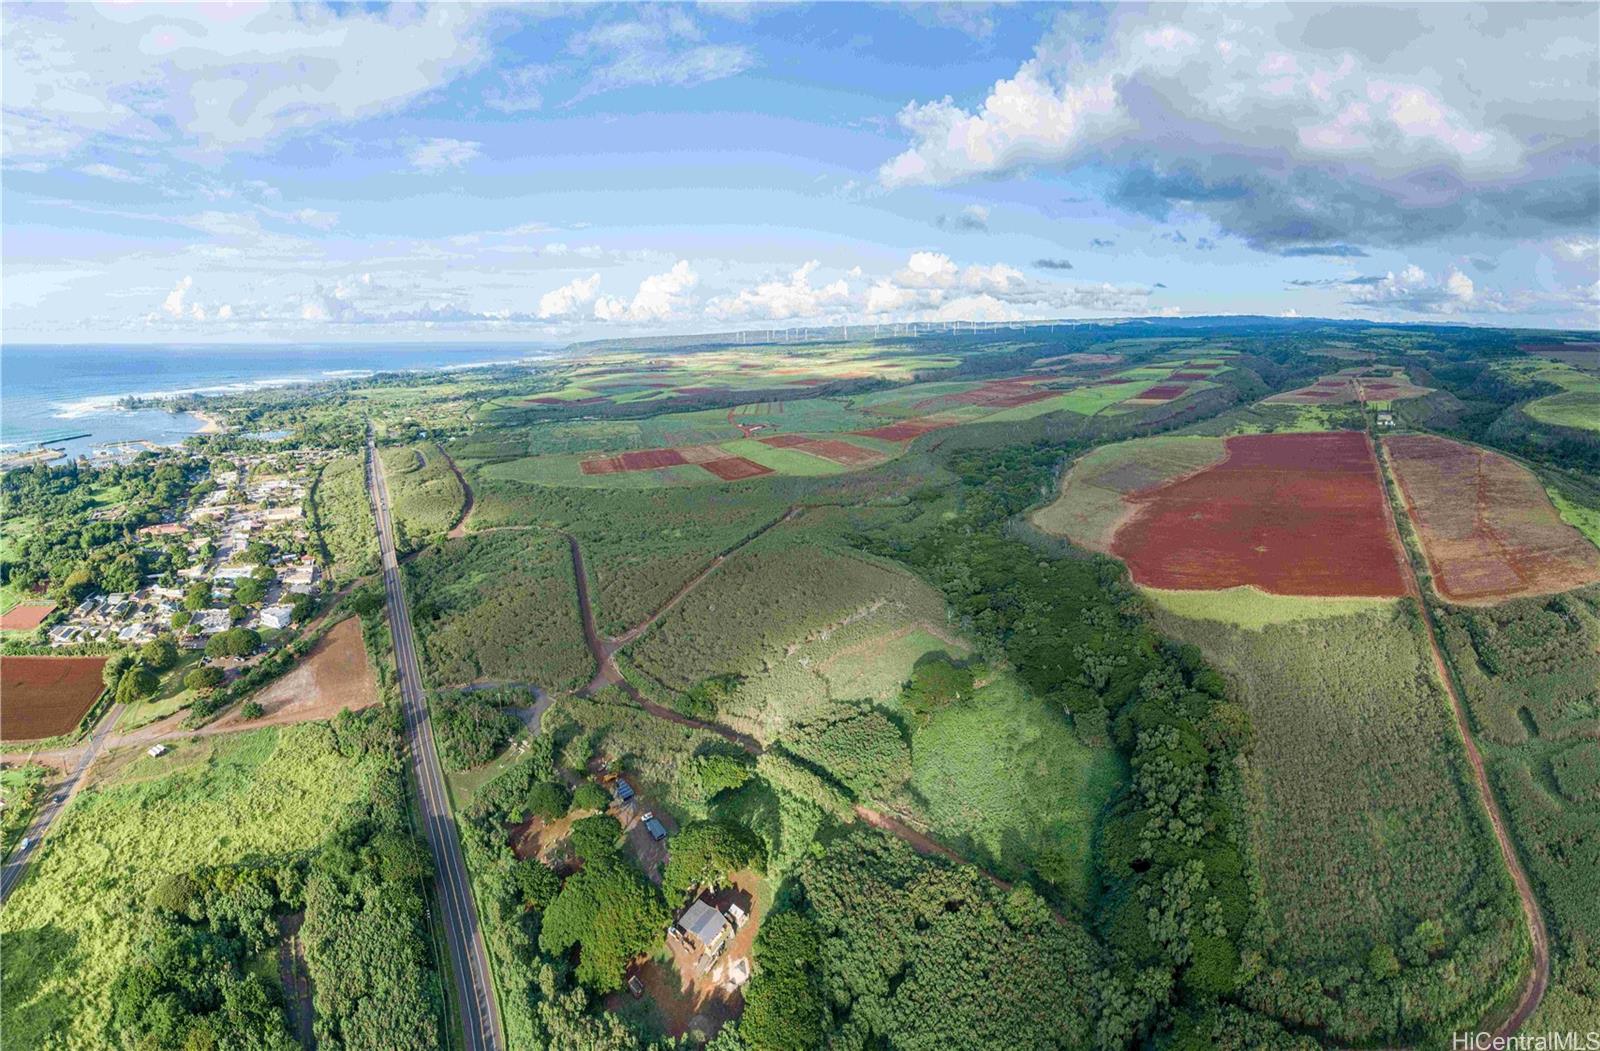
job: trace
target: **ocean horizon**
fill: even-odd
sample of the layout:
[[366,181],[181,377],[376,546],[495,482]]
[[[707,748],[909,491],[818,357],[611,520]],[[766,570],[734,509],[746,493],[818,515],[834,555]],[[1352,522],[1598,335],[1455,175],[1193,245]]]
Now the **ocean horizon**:
[[367,376],[383,372],[450,370],[534,361],[551,356],[560,346],[523,343],[489,344],[289,344],[159,345],[91,344],[73,345],[0,343],[0,451],[10,452],[42,445],[64,449],[69,457],[83,456],[108,443],[142,440],[161,445],[175,445],[201,428],[203,422],[191,414],[148,409],[128,410],[119,405],[126,399],[243,393],[268,387]]

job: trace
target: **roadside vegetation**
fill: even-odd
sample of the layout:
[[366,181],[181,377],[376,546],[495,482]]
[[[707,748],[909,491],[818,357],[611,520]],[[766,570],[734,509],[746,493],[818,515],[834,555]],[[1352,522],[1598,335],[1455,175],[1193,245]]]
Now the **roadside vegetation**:
[[376,568],[378,556],[376,529],[366,488],[363,456],[351,455],[332,460],[323,467],[312,495],[314,524],[329,561],[331,574],[339,581],[370,572]]
[[432,687],[453,687],[482,680],[533,683],[553,692],[574,689],[594,671],[582,637],[569,549],[564,539],[541,531],[507,531],[444,541],[428,548],[405,565],[407,587],[427,681]]
[[[344,715],[330,724],[308,724],[179,742],[157,759],[136,751],[109,759],[103,779],[85,789],[52,833],[49,847],[0,912],[0,948],[8,989],[0,1015],[8,1040],[32,1047],[122,1048],[144,1042],[170,1047],[201,1039],[226,1044],[263,1037],[266,1047],[281,1046],[282,1011],[271,975],[278,916],[305,909],[304,930],[322,1033],[349,1046],[429,1047],[437,1045],[437,978],[422,935],[418,851],[409,836],[396,732],[380,714]],[[182,998],[162,998],[163,989],[187,989]]]

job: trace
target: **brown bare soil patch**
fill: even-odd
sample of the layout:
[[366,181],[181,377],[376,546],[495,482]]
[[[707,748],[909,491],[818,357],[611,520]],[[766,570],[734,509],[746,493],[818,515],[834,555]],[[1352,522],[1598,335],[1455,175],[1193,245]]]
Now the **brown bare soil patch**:
[[1359,432],[1235,436],[1226,439],[1227,456],[1221,463],[1177,481],[1127,495],[1139,509],[1115,534],[1111,551],[1127,562],[1137,582],[1159,588],[1207,590],[1249,585],[1271,593],[1288,595],[1397,597],[1406,593],[1398,541],[1390,528],[1380,476],[1370,440]]
[[741,457],[726,457],[701,463],[699,466],[721,479],[730,481],[750,478],[772,473],[771,469],[754,461]]
[[954,421],[947,421],[927,418],[909,420],[873,429],[855,431],[850,433],[860,436],[898,442],[911,440],[923,434],[952,425]]
[[690,462],[676,449],[665,448],[631,451],[611,456],[580,461],[581,473],[593,475],[635,471],[682,465]]
[[1357,367],[1343,370],[1332,375],[1319,378],[1315,383],[1301,388],[1276,394],[1264,399],[1264,404],[1324,404],[1334,402],[1365,402],[1375,400],[1394,400],[1421,397],[1433,389],[1415,385],[1404,375],[1390,375],[1385,371]]
[[102,692],[101,669],[108,658],[101,656],[62,657],[44,656],[0,657],[0,739],[11,741],[32,740],[65,734],[75,729]]
[[1600,581],[1600,552],[1575,528],[1563,522],[1537,477],[1517,463],[1490,451],[1428,435],[1403,435],[1386,438],[1385,445],[1412,522],[1417,531],[1436,591],[1448,601],[1466,604],[1492,603],[1520,596],[1556,593]]
[[719,445],[714,444],[675,447],[687,464],[703,464],[709,461],[728,457],[728,452]]
[[849,465],[863,465],[879,463],[885,459],[881,453],[839,440],[829,439],[818,439],[807,443],[802,447],[803,451],[838,463]]
[[1132,400],[1147,401],[1167,401],[1172,400],[1184,394],[1188,389],[1185,384],[1160,384],[1149,388],[1139,394]]
[[786,434],[781,434],[758,439],[763,444],[778,448],[786,448],[801,447],[807,445],[811,440],[800,435]]
[[367,657],[358,619],[351,617],[335,625],[294,669],[266,686],[252,697],[265,711],[261,718],[247,721],[240,718],[237,707],[213,722],[210,727],[222,731],[329,719],[343,709],[358,710],[378,704],[378,692]]
[[55,608],[55,602],[40,604],[18,604],[0,616],[0,630],[11,630],[30,631],[38,627]]

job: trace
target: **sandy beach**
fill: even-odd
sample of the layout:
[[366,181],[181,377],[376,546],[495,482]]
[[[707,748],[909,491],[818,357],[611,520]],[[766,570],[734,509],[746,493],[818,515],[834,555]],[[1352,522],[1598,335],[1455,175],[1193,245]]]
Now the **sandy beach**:
[[209,413],[201,411],[191,411],[189,414],[200,420],[202,425],[196,433],[201,434],[216,434],[224,432],[225,428],[221,421]]

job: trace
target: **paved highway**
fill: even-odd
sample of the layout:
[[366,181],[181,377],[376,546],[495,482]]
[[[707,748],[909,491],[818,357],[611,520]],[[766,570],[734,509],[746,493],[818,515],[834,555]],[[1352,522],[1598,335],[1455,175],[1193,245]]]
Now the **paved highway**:
[[114,704],[107,710],[91,733],[84,751],[71,771],[52,789],[39,809],[25,834],[28,844],[26,850],[19,842],[10,859],[0,871],[0,903],[5,900],[22,877],[31,859],[38,853],[56,818],[68,806],[82,784],[83,776],[93,763],[106,742],[123,709],[120,704]]
[[456,994],[467,1051],[498,1051],[501,1046],[499,1018],[490,969],[462,853],[436,751],[416,657],[415,642],[395,552],[386,483],[370,430],[367,449],[367,480],[377,526],[388,617],[394,645],[407,739],[417,781],[425,832],[436,864],[436,884],[456,986]]

